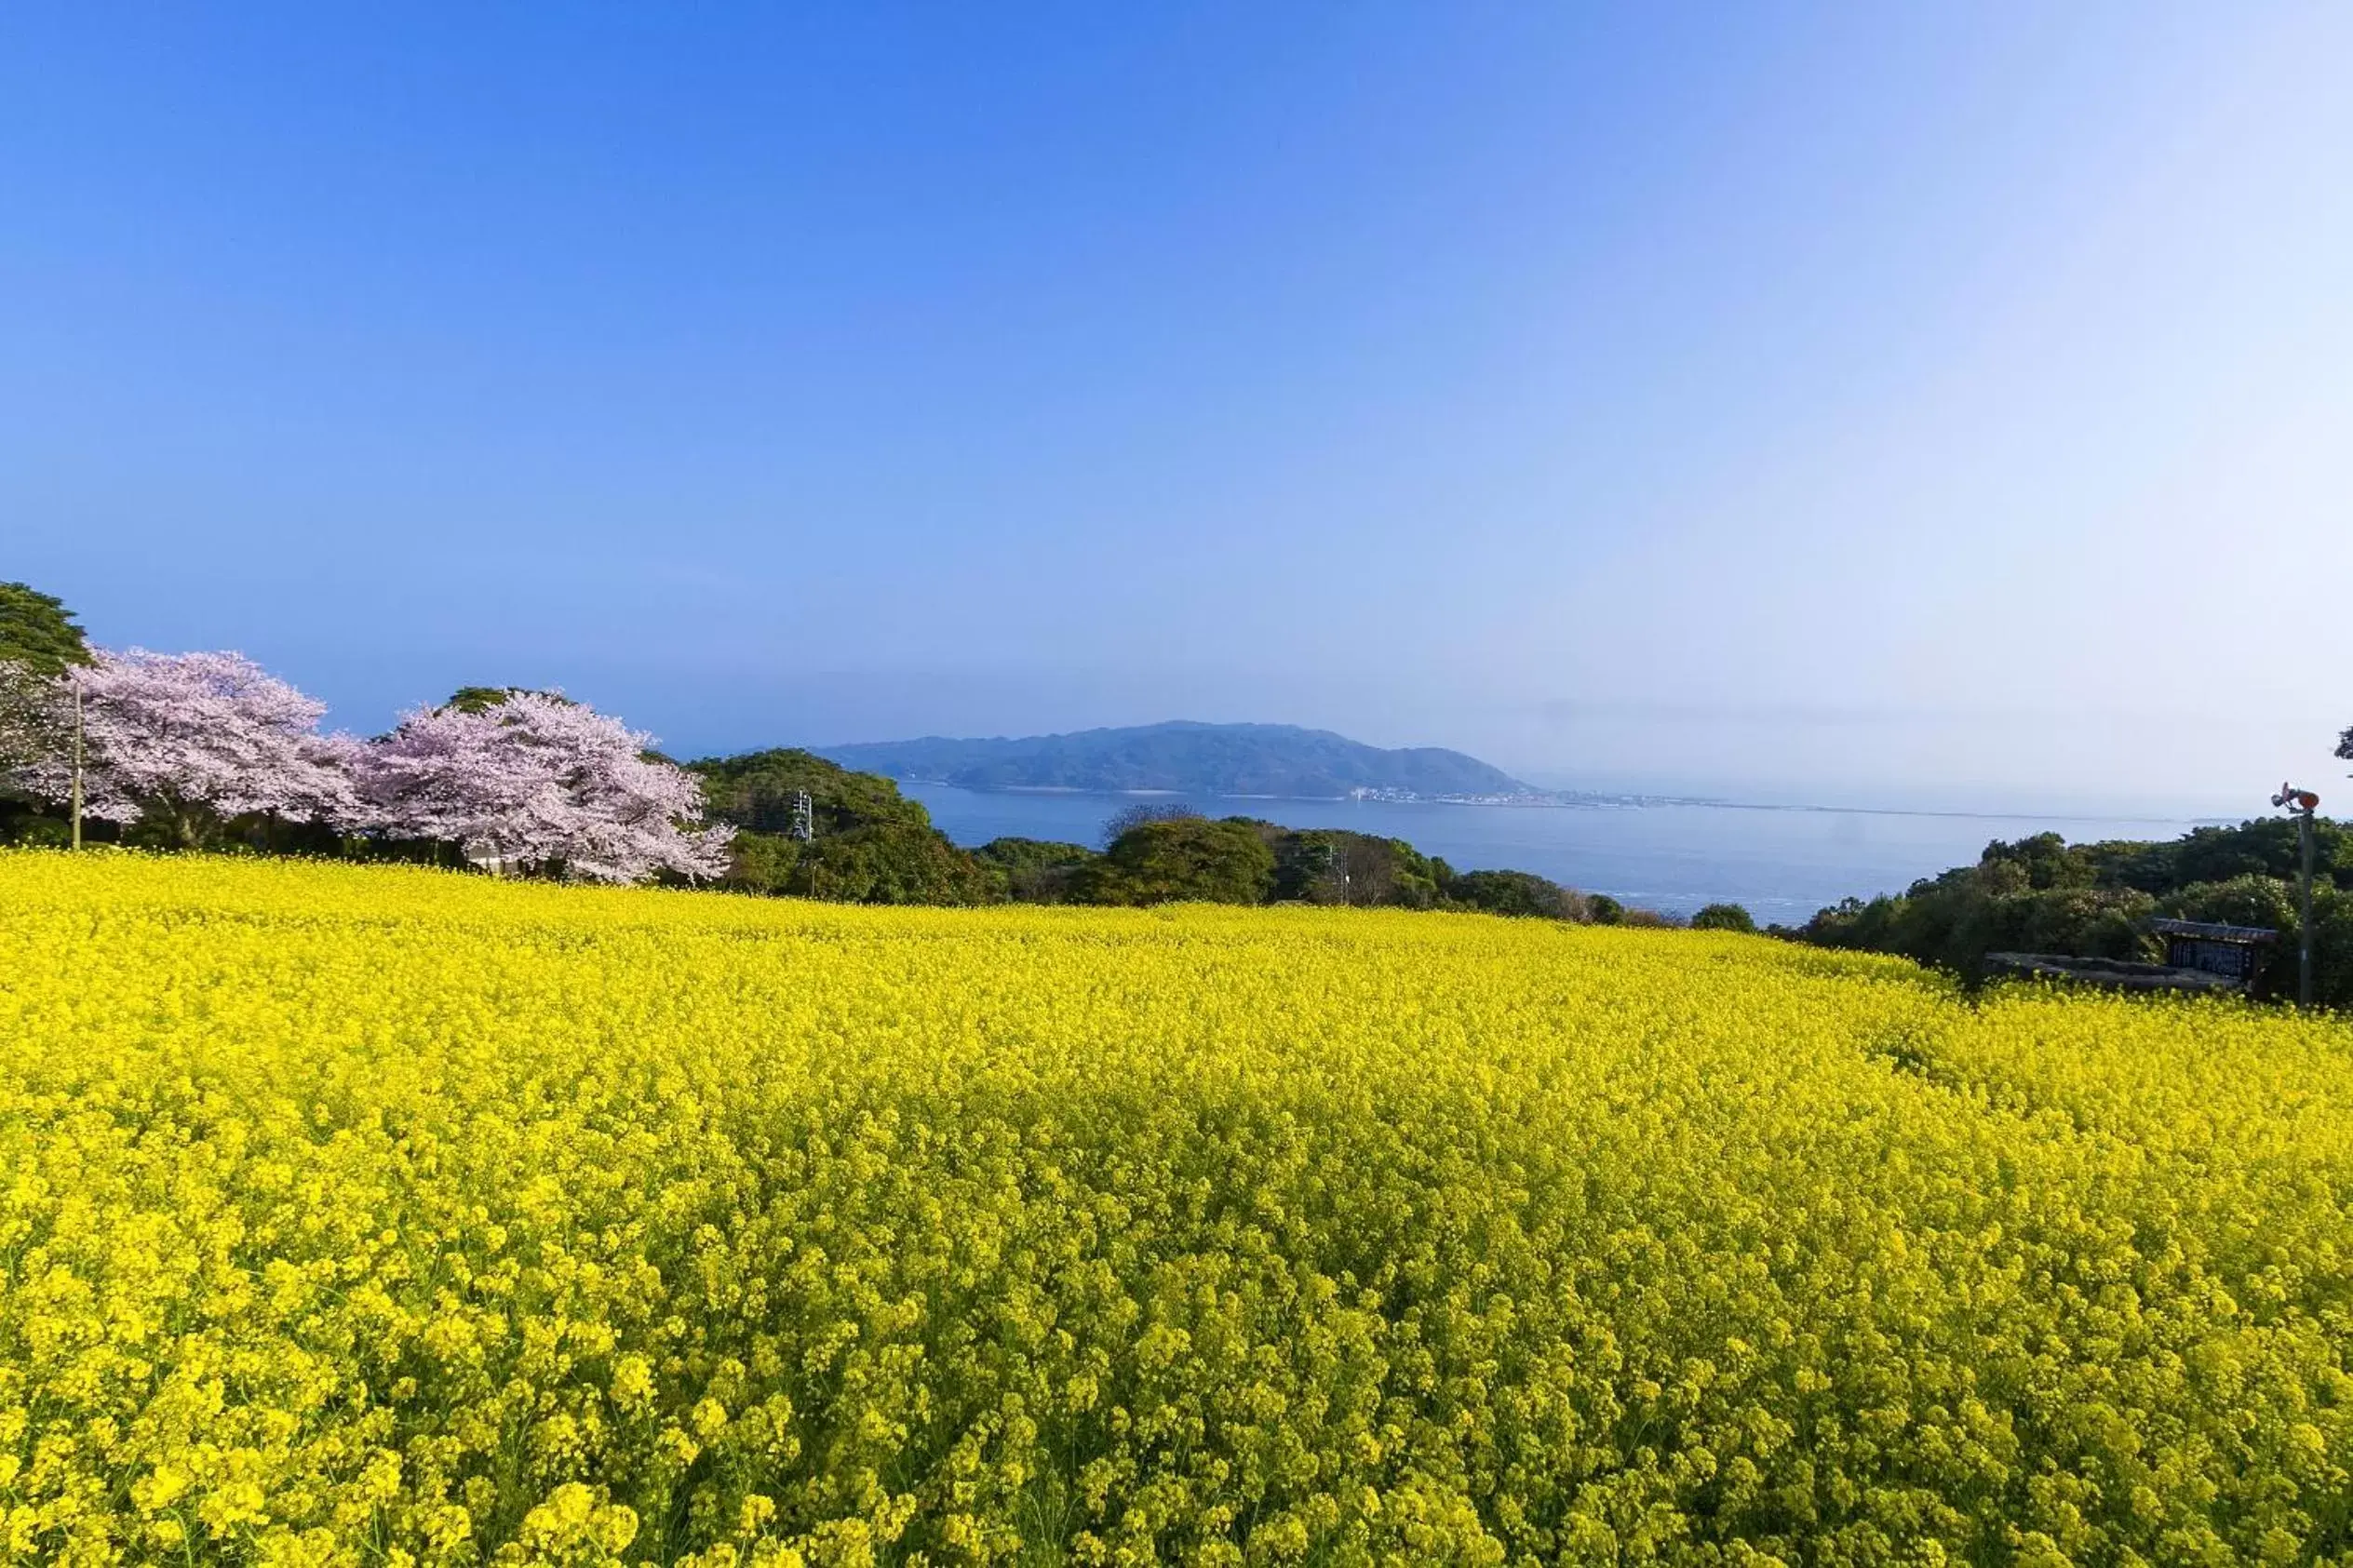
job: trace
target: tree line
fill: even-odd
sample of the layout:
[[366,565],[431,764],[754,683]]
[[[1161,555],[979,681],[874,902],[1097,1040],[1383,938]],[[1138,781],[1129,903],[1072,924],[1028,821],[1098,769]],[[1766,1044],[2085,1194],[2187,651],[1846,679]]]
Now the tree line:
[[[558,692],[475,686],[404,714],[390,733],[366,739],[319,730],[324,705],[234,652],[167,654],[94,648],[61,601],[20,583],[0,583],[0,842],[64,844],[77,835],[132,845],[421,860],[572,879],[712,883],[743,891],[865,903],[1148,905],[1182,900],[1463,909],[1588,923],[1667,925],[1665,918],[1521,870],[1460,871],[1400,839],[1139,805],[1111,819],[1098,846],[1004,838],[969,851],[955,844],[891,781],[789,748],[678,763],[653,750],[652,738]],[[1690,922],[1704,929],[1754,930],[1739,905],[1712,905]],[[796,835],[795,811],[806,796],[809,837]]]
[[[2292,820],[2275,818],[2198,828],[2173,841],[2068,843],[2056,832],[1989,844],[1977,862],[1915,883],[1904,894],[1844,901],[1783,934],[1822,945],[1897,953],[1951,971],[1972,984],[1984,978],[1987,953],[2013,951],[2137,960],[2162,957],[2149,922],[2159,917],[2277,929],[2282,939],[2254,985],[2259,998],[2293,998],[2298,936],[2298,828]],[[2325,1007],[2353,1007],[2353,836],[2341,822],[2317,820],[2314,895],[2315,1000]],[[2353,731],[2348,731],[2339,755],[2353,753]]]

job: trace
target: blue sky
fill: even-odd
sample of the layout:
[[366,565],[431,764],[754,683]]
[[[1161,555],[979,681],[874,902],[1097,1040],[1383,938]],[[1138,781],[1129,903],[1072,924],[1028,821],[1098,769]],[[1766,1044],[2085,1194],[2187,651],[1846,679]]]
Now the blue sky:
[[558,685],[656,731],[677,751],[1201,717],[1302,721],[1383,744],[1450,744],[1563,783],[2246,803],[2287,770],[2329,778],[2328,739],[2353,717],[2353,10],[2339,6],[1598,7],[1371,4],[1280,7],[12,8],[0,18],[0,571],[62,593],[105,643],[243,649],[370,730],[465,680]]

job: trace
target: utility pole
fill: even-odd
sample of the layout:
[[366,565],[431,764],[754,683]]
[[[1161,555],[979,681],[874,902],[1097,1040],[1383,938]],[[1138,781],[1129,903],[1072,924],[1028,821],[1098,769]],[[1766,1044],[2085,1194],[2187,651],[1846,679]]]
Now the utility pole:
[[788,834],[793,840],[802,846],[801,854],[807,860],[809,878],[809,895],[813,898],[818,897],[818,866],[809,849],[814,838],[813,797],[808,790],[799,790],[793,797],[792,813]]
[[71,841],[73,850],[79,852],[83,844],[84,781],[85,748],[84,730],[84,696],[77,683],[74,691],[74,718],[71,791]]
[[2313,931],[2312,889],[2315,857],[2315,814],[2319,799],[2315,792],[2295,789],[2283,783],[2279,793],[2273,797],[2273,806],[2288,809],[2298,822],[2301,872],[2299,896],[2299,964],[2298,1004],[2307,1010],[2313,1003]]
[[1338,903],[1345,906],[1352,902],[1349,871],[1340,844],[1337,841],[1326,841],[1323,847],[1324,872],[1328,885],[1337,890]]

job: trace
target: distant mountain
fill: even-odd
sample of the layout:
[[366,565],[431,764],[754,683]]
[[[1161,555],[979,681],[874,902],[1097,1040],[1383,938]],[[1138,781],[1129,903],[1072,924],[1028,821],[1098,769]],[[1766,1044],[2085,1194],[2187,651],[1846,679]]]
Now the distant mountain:
[[819,755],[845,766],[906,781],[944,783],[975,789],[1055,788],[1096,791],[1169,790],[1210,795],[1324,797],[1344,797],[1359,789],[1423,796],[1526,794],[1528,787],[1498,769],[1459,752],[1432,747],[1380,749],[1326,731],[1274,724],[1215,724],[1180,721],[1016,739],[925,739],[815,748]]

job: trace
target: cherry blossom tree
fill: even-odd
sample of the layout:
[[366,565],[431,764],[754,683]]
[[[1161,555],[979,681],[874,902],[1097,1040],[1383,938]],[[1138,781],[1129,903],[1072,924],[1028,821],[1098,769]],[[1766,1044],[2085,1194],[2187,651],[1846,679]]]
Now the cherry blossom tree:
[[666,871],[699,879],[725,872],[732,828],[700,825],[704,805],[699,782],[677,766],[646,754],[652,738],[559,694],[523,690],[498,693],[492,700],[410,711],[392,733],[368,744],[359,761],[361,788],[379,829],[388,835],[457,842],[470,859],[502,869],[545,870],[598,880],[635,881]]
[[[80,699],[86,757],[83,810],[90,816],[127,824],[146,819],[182,847],[196,847],[215,835],[225,819],[258,814],[353,828],[367,818],[355,788],[352,765],[360,744],[351,737],[317,731],[325,706],[235,652],[155,653],[135,648],[124,652],[100,651],[92,664],[67,669],[58,679],[61,702]],[[56,802],[70,798],[74,773],[70,757],[53,746],[19,762],[11,780],[27,792]]]

